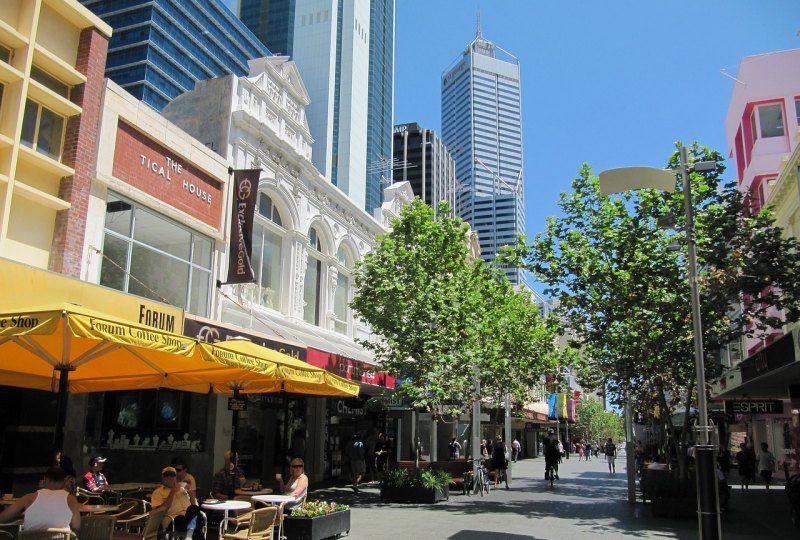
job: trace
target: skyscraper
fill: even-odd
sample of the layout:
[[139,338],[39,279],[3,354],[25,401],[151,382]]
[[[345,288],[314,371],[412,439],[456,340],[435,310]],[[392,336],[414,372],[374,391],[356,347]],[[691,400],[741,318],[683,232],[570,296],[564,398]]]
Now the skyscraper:
[[173,99],[185,92],[194,89],[196,81],[231,74],[241,76],[248,73],[248,60],[271,55],[270,50],[219,0],[82,0],[80,1],[114,29],[109,44],[106,75],[136,97],[160,111]]
[[393,99],[394,0],[238,0],[233,7],[242,20],[271,50],[289,55],[299,68],[311,100],[306,112],[314,141],[312,161],[319,170],[361,207],[370,213],[381,204],[382,191],[381,178],[390,176]]
[[[523,155],[521,116],[520,66],[517,58],[483,38],[479,23],[476,37],[442,75],[442,138],[453,156],[456,164],[456,181],[467,188],[467,196],[459,199],[458,214],[478,232],[482,259],[493,262],[502,246],[515,244],[517,234],[525,234]],[[506,268],[505,272],[511,282],[517,284],[524,281],[521,270]]]
[[456,207],[455,166],[453,158],[441,140],[434,131],[421,128],[418,123],[395,125],[393,146],[394,152],[394,165],[392,173],[394,182],[408,181],[411,185],[414,194],[436,211],[439,202],[446,201],[454,211]]

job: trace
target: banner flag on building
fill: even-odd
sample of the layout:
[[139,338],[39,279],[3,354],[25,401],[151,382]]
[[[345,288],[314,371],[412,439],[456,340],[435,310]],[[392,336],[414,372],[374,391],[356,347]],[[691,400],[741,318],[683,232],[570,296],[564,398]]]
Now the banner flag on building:
[[239,284],[256,282],[251,262],[252,252],[252,236],[254,215],[258,191],[258,185],[261,169],[233,170],[233,187],[231,209],[228,273],[226,282],[218,284]]
[[567,421],[574,424],[576,422],[575,405],[575,399],[567,395]]
[[556,394],[551,392],[548,396],[548,420],[557,420],[556,403]]
[[557,414],[559,422],[567,419],[567,394],[562,392],[557,394]]

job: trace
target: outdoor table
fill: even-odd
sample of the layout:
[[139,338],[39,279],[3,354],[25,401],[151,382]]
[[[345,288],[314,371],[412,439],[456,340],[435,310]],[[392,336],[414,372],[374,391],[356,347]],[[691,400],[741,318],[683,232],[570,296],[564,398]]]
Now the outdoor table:
[[119,510],[119,505],[97,504],[85,504],[81,506],[80,511],[81,513],[92,514],[110,512],[114,512]]
[[220,536],[222,536],[227,529],[230,510],[243,510],[251,508],[251,503],[246,501],[228,500],[229,501],[209,502],[205,502],[200,506],[204,509],[211,510],[223,511],[224,513],[222,521],[220,523]]
[[[296,501],[295,497],[288,495],[271,494],[267,495],[256,495],[252,497],[253,500],[271,505],[272,506],[278,506],[278,513],[282,514],[284,506],[288,503]],[[278,539],[283,538],[282,531],[283,520],[281,516],[279,520],[279,528]]]
[[7,506],[8,506],[14,503],[19,499],[17,498],[13,498],[9,499],[5,498],[1,498],[3,499],[0,499],[0,504]]
[[125,483],[110,484],[107,486],[108,490],[116,492],[121,492],[145,490],[154,489],[160,485],[162,485],[158,482],[131,482]]

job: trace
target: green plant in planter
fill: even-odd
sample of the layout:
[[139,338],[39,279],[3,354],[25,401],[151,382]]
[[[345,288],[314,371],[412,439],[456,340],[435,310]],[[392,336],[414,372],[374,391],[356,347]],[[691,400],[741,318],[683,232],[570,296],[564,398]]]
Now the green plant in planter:
[[293,509],[291,513],[291,517],[307,517],[311,518],[329,514],[350,509],[348,505],[316,500],[314,500],[303,503],[301,507]]
[[386,472],[381,481],[381,487],[397,488],[408,487],[421,487],[429,489],[444,488],[449,485],[450,478],[448,473],[444,471],[437,471],[429,469],[393,469]]

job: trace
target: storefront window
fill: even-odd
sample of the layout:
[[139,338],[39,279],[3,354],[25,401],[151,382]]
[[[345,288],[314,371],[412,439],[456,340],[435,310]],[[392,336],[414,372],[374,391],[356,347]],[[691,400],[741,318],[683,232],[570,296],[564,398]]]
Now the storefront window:
[[213,250],[211,240],[164,217],[109,192],[107,201],[103,255],[100,283],[106,286],[176,306],[201,316],[207,315],[211,288],[211,266]]

